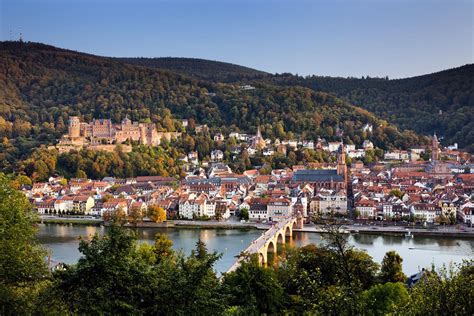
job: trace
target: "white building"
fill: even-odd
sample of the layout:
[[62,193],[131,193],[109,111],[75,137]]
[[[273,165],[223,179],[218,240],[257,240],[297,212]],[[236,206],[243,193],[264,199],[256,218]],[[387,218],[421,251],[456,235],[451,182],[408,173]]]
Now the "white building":
[[267,206],[267,210],[269,219],[276,221],[277,221],[285,217],[292,215],[292,204],[290,200],[285,198],[273,198],[275,199],[270,199]]
[[223,152],[222,151],[217,149],[218,150],[213,150],[211,153],[211,160],[215,161],[219,161],[223,160],[224,156]]
[[410,212],[415,218],[416,219],[430,223],[434,223],[436,216],[436,207],[434,204],[424,203],[416,203],[410,206]]
[[371,149],[375,148],[374,147],[373,143],[369,140],[364,140],[363,144],[362,145],[364,150]]

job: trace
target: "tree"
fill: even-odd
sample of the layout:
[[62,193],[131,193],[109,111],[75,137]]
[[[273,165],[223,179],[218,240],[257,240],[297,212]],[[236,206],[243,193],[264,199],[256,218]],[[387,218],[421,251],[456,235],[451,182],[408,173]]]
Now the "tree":
[[249,212],[247,208],[243,208],[241,209],[240,210],[240,219],[243,220],[247,220],[245,221],[249,220]]
[[83,171],[84,170],[78,169],[76,173],[76,178],[85,179],[87,178],[87,174]]
[[166,211],[161,207],[157,205],[150,205],[148,208],[148,216],[153,222],[160,223],[166,221]]
[[436,272],[433,267],[432,271],[425,270],[421,280],[418,281],[410,291],[410,303],[399,308],[399,313],[403,315],[472,315],[474,310],[474,286],[474,260],[468,260],[460,264],[449,268],[443,267]]
[[246,258],[238,268],[233,272],[224,275],[223,282],[223,292],[229,299],[229,305],[238,311],[237,314],[248,315],[273,314],[281,311],[284,294],[283,289],[276,276],[275,272],[271,269],[259,266],[257,254]]
[[143,213],[142,209],[136,206],[132,206],[129,212],[128,216],[129,222],[131,222],[135,227],[139,221],[142,221],[143,217]]
[[154,251],[156,255],[157,259],[157,261],[160,261],[166,258],[171,258],[174,254],[174,252],[172,248],[173,242],[164,234],[159,234],[161,233],[155,235]]
[[399,254],[394,251],[388,251],[385,255],[382,261],[381,270],[379,277],[382,283],[391,282],[395,283],[398,282],[405,282],[406,276],[402,270],[402,264],[403,260]]
[[404,284],[388,282],[389,283],[375,285],[361,294],[361,313],[365,315],[388,315],[392,314],[409,302],[409,294]]
[[64,270],[58,270],[55,274],[57,284],[54,290],[56,295],[66,304],[70,313],[87,314],[134,314],[139,313],[143,298],[146,298],[148,278],[148,270],[142,256],[138,255],[135,238],[131,233],[116,226],[112,225],[105,236],[101,238],[96,234],[91,241],[81,241],[79,248],[82,256],[76,265],[66,266]]
[[45,261],[46,251],[38,245],[35,239],[35,216],[31,209],[31,205],[23,193],[11,188],[10,179],[0,172],[0,314],[30,314],[34,310],[40,292],[48,283],[49,274]]
[[398,189],[395,189],[390,191],[390,196],[395,196],[401,199],[403,197],[403,193]]

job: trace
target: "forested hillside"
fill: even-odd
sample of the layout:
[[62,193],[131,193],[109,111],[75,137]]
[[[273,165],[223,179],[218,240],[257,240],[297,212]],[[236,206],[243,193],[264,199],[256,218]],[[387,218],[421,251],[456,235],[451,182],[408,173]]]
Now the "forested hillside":
[[157,68],[166,69],[198,78],[219,81],[247,83],[251,81],[276,85],[308,87],[316,91],[321,91],[331,93],[353,104],[363,108],[394,124],[398,125],[400,129],[411,129],[422,134],[431,135],[435,132],[442,137],[442,142],[447,145],[457,142],[459,146],[473,152],[474,148],[474,65],[472,64],[431,74],[403,79],[390,80],[386,78],[351,78],[316,76],[301,77],[286,73],[273,75],[257,71],[252,71],[247,68],[213,61],[179,58],[159,58],[153,59],[127,58],[126,62]]
[[[255,90],[245,91],[235,85],[203,81],[165,71],[127,64],[109,59],[56,48],[41,44],[13,42],[2,42],[0,46],[0,135],[3,139],[0,150],[2,168],[14,168],[12,163],[26,156],[40,144],[54,144],[65,130],[69,115],[79,115],[85,121],[90,121],[94,118],[110,118],[117,123],[128,114],[133,121],[154,121],[159,129],[174,130],[181,128],[178,118],[192,119],[199,124],[208,124],[212,131],[228,132],[235,129],[254,133],[259,125],[265,137],[291,138],[296,137],[310,138],[325,137],[329,140],[335,140],[337,127],[343,130],[346,142],[360,145],[364,139],[371,139],[378,148],[400,147],[404,148],[424,141],[411,131],[402,132],[392,125],[379,119],[369,112],[353,106],[329,94],[298,86],[280,87],[265,83],[258,83]],[[367,133],[362,129],[367,122],[374,126],[374,133]]]
[[177,73],[186,75],[200,79],[222,82],[234,82],[241,81],[245,79],[250,80],[270,76],[270,74],[261,71],[246,67],[229,63],[193,58],[160,57],[162,58],[116,58],[116,60],[130,64],[173,71]]
[[435,132],[442,137],[445,144],[459,143],[460,147],[474,151],[474,64],[470,64],[461,67],[427,75],[404,79],[392,80],[377,78],[366,78],[362,79],[350,78],[339,78],[312,76],[304,78],[291,75],[278,75],[271,78],[270,82],[276,84],[305,86],[315,90],[333,93],[351,103],[364,108],[389,121],[396,124],[403,129],[412,129],[419,133],[431,135]]

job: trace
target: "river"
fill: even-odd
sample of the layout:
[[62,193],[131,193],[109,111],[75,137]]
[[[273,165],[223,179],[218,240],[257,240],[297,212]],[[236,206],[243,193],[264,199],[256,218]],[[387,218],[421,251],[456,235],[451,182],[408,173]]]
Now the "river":
[[[415,273],[423,267],[430,267],[433,263],[438,267],[444,264],[458,263],[465,259],[473,259],[474,247],[474,239],[468,239],[437,237],[428,237],[416,236],[410,239],[399,236],[382,236],[363,234],[350,235],[350,243],[357,248],[366,250],[379,264],[385,253],[391,250],[397,251],[403,258],[403,271],[409,275]],[[257,238],[262,232],[261,230],[223,229],[153,228],[137,228],[139,242],[147,242],[152,243],[156,233],[165,233],[173,242],[173,249],[183,251],[188,255],[194,247],[196,242],[199,238],[206,243],[209,250],[222,253],[222,258],[216,263],[215,268],[218,273],[224,272],[233,264],[236,255],[246,248],[252,240]],[[41,224],[37,235],[40,243],[50,249],[53,262],[75,263],[81,255],[78,250],[79,237],[88,238],[96,233],[102,236],[107,228],[96,226],[68,225],[54,224]],[[300,246],[314,243],[319,244],[323,242],[321,235],[314,233],[300,233],[295,233],[293,245]]]

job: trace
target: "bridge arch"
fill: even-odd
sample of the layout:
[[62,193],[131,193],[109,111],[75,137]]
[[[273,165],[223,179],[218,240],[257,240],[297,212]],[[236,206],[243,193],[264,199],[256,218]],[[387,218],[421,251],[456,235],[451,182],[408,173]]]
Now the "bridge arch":
[[276,255],[277,257],[277,246],[274,240],[270,240],[266,248],[266,256],[267,258],[266,263],[268,264],[270,260],[269,259],[269,255],[271,259],[271,263],[272,263],[275,257]]
[[277,239],[277,244],[284,244],[285,242],[285,237],[282,231],[280,234],[279,232],[277,237],[276,241]]
[[259,263],[260,265],[264,265],[266,262],[267,261],[266,254],[265,255],[261,252],[258,253]]

